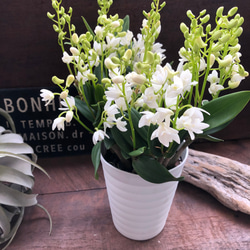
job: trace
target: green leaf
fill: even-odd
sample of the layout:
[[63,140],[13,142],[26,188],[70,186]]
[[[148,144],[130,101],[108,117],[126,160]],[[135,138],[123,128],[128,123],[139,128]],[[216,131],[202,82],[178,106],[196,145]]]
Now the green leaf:
[[201,139],[205,139],[212,142],[223,142],[224,140],[214,137],[210,135],[198,134],[200,135],[196,135],[197,140],[198,138]]
[[102,72],[101,69],[101,64],[98,65],[98,66],[94,68],[94,73],[96,76],[100,85],[102,78],[103,78],[107,77],[105,76],[105,72]]
[[95,101],[95,95],[94,97],[95,90],[93,85],[88,81],[83,85],[83,91],[86,98],[86,101],[89,105],[97,103]]
[[204,130],[205,135],[206,134],[210,134],[215,132],[214,131],[218,132],[220,130],[230,123],[243,109],[246,106],[250,99],[250,91],[241,91],[239,92],[238,92],[226,95],[213,100],[203,105],[202,108],[211,114],[212,115],[208,115],[204,113],[204,122],[210,125],[211,126]]
[[92,111],[90,109],[85,102],[78,98],[75,98],[75,103],[78,111],[87,119],[91,122],[93,123],[95,119],[94,112],[93,108]]
[[142,147],[129,153],[130,156],[132,157],[136,157],[144,153],[146,148],[147,147]]
[[95,96],[96,102],[98,102],[103,101],[104,91],[104,89],[102,85],[98,84],[95,86]]
[[170,181],[179,181],[183,179],[183,177],[176,178],[162,165],[157,161],[151,157],[144,155],[132,161],[132,164],[135,171],[144,179],[150,182],[155,183],[162,183]]
[[83,16],[82,18],[84,23],[87,29],[91,34],[94,38],[95,36],[95,34],[89,25],[87,21]]
[[142,136],[140,137],[142,138],[146,141],[147,140],[148,128],[147,126],[144,126],[140,128],[138,127],[139,121],[141,117],[141,115],[136,109],[132,108],[131,110],[131,114],[133,125],[138,135]]
[[[215,127],[211,129],[207,128],[208,129],[204,130],[203,135],[208,135],[216,133],[222,130],[228,126],[234,119],[231,120],[225,123],[220,126]],[[196,136],[197,138],[201,135],[198,136],[198,133]]]
[[131,138],[131,134],[129,130],[129,128],[126,132],[122,132],[115,127],[117,126],[113,126],[111,129],[111,132],[113,139],[115,142],[119,147],[119,148],[127,154],[132,151],[133,151],[133,146]]
[[104,108],[105,102],[103,101],[99,102],[96,104],[91,106],[95,109],[96,113],[95,116],[95,120],[93,122],[93,126],[96,127],[97,127],[100,122],[100,121],[102,118],[102,113]]
[[95,172],[95,178],[98,179],[98,173],[97,173],[100,163],[101,146],[102,142],[100,140],[98,143],[94,145],[91,152],[91,156],[92,162],[94,166]]
[[153,132],[157,127],[156,125],[150,124],[149,128],[148,129],[148,133],[146,138],[147,138],[149,150],[150,150],[151,154],[155,156],[156,157],[161,157],[162,155],[161,149],[161,145],[158,139],[156,138],[152,140],[151,141],[151,136]]
[[123,30],[121,31],[125,31],[129,30],[130,24],[130,20],[129,15],[126,15],[124,19],[122,20],[124,21],[123,26]]

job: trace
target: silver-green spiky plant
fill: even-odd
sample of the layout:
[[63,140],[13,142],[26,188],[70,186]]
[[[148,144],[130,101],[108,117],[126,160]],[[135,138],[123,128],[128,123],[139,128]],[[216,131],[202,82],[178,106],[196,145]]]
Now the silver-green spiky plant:
[[15,124],[9,114],[4,110],[0,108],[0,115],[4,117],[10,124],[11,130],[6,130],[4,127],[0,126],[0,245],[5,243],[4,250],[11,243],[23,219],[25,207],[36,205],[42,208],[48,215],[50,222],[50,233],[52,228],[52,223],[50,215],[46,209],[38,203],[36,194],[32,194],[32,189],[34,185],[34,181],[33,170],[35,167],[39,169],[48,176],[48,175],[43,168],[36,164],[37,158],[33,150],[23,139],[19,134],[16,134]]

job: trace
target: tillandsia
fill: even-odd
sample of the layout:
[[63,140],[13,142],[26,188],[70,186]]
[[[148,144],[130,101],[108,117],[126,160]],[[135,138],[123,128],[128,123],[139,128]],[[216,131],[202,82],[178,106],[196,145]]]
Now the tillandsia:
[[[129,28],[129,15],[121,19],[118,14],[108,15],[113,0],[98,0],[99,9],[98,13],[97,26],[92,30],[86,19],[82,17],[87,33],[78,34],[75,26],[71,23],[72,7],[67,12],[62,5],[62,1],[52,0],[52,5],[56,14],[48,13],[48,17],[54,22],[53,27],[58,34],[58,42],[62,50],[62,61],[68,66],[69,74],[65,80],[55,76],[51,79],[62,91],[56,94],[42,88],[41,95],[47,106],[57,94],[62,100],[62,111],[54,121],[52,128],[64,129],[65,123],[75,119],[89,132],[93,134],[93,141],[92,160],[94,164],[96,176],[100,160],[101,143],[119,158],[121,168],[129,169],[149,181],[158,183],[176,180],[168,171],[178,160],[184,148],[188,146],[197,138],[204,138],[217,141],[211,135],[227,126],[249,101],[250,91],[243,91],[221,95],[226,89],[235,89],[248,74],[240,63],[240,50],[239,37],[243,32],[242,26],[244,19],[237,12],[237,7],[232,8],[225,14],[222,6],[217,10],[214,29],[209,23],[210,17],[204,9],[197,17],[190,11],[186,12],[190,22],[190,27],[183,23],[180,24],[180,29],[184,36],[184,45],[179,51],[179,64],[175,70],[170,63],[166,63],[165,49],[162,44],[156,41],[161,31],[161,11],[166,5],[158,0],[152,0],[150,12],[143,11],[144,18],[142,22],[141,32],[135,36]],[[71,95],[72,85],[77,89],[77,95]],[[210,93],[210,98],[205,99],[205,92]],[[87,120],[91,122],[92,127],[85,125]]]

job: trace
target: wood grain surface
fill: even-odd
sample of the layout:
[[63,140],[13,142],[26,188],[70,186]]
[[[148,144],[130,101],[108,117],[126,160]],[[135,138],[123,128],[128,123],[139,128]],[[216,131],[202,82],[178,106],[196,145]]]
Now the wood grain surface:
[[[100,180],[96,181],[93,176],[93,169],[89,155],[75,157],[53,158],[40,159],[39,163],[47,170],[51,177],[50,181],[41,172],[36,172],[36,187],[35,192],[39,193],[39,202],[47,208],[53,217],[53,230],[51,236],[48,235],[49,229],[49,224],[45,214],[38,208],[28,208],[23,222],[9,250],[46,249],[83,249],[90,250],[94,249],[113,250],[148,250],[199,249],[209,249],[246,250],[250,249],[250,216],[242,213],[233,211],[225,207],[208,193],[186,182],[181,182],[178,187],[170,213],[164,229],[158,236],[150,240],[139,242],[127,239],[118,233],[113,225],[104,181],[101,168],[99,172]],[[193,148],[231,158],[246,164],[250,164],[249,152],[250,148],[250,140],[241,140],[222,143],[196,143]]]

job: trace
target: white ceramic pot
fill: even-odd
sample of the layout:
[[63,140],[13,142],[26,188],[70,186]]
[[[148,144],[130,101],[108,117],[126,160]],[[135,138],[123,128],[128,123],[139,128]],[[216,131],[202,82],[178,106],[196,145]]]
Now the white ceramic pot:
[[[101,156],[101,160],[103,168],[104,174],[113,222],[116,228],[120,233],[128,238],[135,240],[146,240],[154,237],[161,232],[165,225],[172,202],[177,188],[178,182],[169,182],[161,184],[154,184],[144,180],[140,176],[117,169],[110,164]],[[169,171],[176,177],[180,177],[188,155],[188,148],[183,152],[182,156],[183,162]]]

